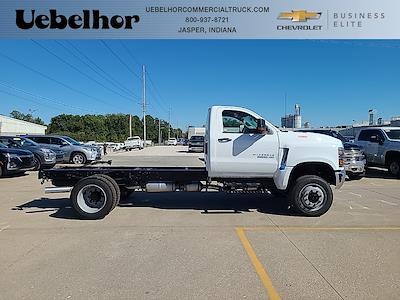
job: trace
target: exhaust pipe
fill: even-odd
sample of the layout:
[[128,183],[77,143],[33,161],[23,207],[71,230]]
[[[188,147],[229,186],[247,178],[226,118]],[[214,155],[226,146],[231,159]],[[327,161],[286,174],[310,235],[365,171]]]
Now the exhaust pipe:
[[67,193],[69,192],[74,188],[70,187],[46,187],[45,190],[45,194],[56,193]]

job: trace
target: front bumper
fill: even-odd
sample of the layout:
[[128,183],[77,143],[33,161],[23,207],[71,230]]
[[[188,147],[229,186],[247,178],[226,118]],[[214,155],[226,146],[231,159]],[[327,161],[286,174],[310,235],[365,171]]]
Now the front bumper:
[[204,150],[204,146],[189,146],[188,149],[190,151],[199,152],[203,152]]
[[365,168],[366,162],[365,160],[358,161],[354,160],[350,161],[345,161],[345,163],[344,167],[346,172],[349,173],[362,174],[365,172]]
[[346,173],[347,172],[343,169],[344,170],[339,170],[335,171],[335,183],[336,189],[340,189],[343,185],[345,181]]

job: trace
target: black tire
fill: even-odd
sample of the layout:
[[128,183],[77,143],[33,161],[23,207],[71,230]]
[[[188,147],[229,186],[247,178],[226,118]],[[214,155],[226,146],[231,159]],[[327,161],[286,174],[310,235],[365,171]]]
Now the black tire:
[[3,175],[3,168],[0,164],[0,177],[4,176]]
[[396,177],[400,177],[400,160],[394,160],[390,162],[388,168],[390,174]]
[[116,199],[115,204],[114,204],[112,209],[113,209],[118,205],[121,198],[121,192],[120,188],[115,180],[111,177],[107,175],[103,174],[98,174],[93,176],[94,177],[103,178],[107,180],[112,185],[115,190],[116,194]]
[[[328,182],[320,177],[313,175],[306,175],[298,178],[293,184],[290,189],[289,194],[289,200],[294,210],[302,215],[313,217],[320,216],[324,214],[328,211],[332,204],[333,200],[333,195],[332,190]],[[310,199],[309,197],[313,197]]]
[[85,164],[87,162],[87,158],[86,158],[85,154],[84,154],[80,152],[75,152],[71,157],[71,162],[75,164]]
[[34,158],[34,164],[35,166],[33,170],[36,171],[40,170],[42,168],[41,163],[41,162],[40,158],[35,155]]
[[117,195],[113,184],[105,178],[94,175],[80,180],[74,187],[71,192],[70,198],[73,206],[77,213],[84,219],[102,219],[111,212],[117,200]]

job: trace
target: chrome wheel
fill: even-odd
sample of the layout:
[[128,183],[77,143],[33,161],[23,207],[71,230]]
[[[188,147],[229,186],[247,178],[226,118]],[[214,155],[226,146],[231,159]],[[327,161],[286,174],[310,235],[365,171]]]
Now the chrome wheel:
[[85,162],[85,158],[82,154],[78,153],[79,154],[75,154],[72,159],[72,162],[75,164],[83,164]]
[[310,211],[315,211],[320,209],[323,205],[325,198],[325,194],[322,187],[317,184],[309,184],[305,186],[300,190],[299,197],[300,203],[303,209]]
[[104,190],[100,186],[93,184],[84,186],[78,193],[77,196],[77,204],[84,212],[89,213],[96,213],[100,211],[105,205],[107,200],[107,196]]

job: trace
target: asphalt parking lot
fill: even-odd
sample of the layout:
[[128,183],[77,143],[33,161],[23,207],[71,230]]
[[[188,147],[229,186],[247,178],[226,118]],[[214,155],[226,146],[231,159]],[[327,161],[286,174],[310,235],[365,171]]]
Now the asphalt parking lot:
[[[0,299],[245,299],[400,299],[400,180],[386,177],[386,172],[374,170],[361,180],[346,182],[342,189],[335,192],[334,205],[328,213],[318,218],[308,218],[292,215],[284,205],[282,199],[267,195],[227,195],[220,193],[175,193],[155,194],[135,193],[103,220],[89,221],[79,220],[71,209],[67,194],[45,195],[35,172],[23,176],[0,179],[0,270]],[[122,152],[108,155],[115,165],[202,165],[201,154],[185,153],[185,147],[153,147],[142,151]]]

